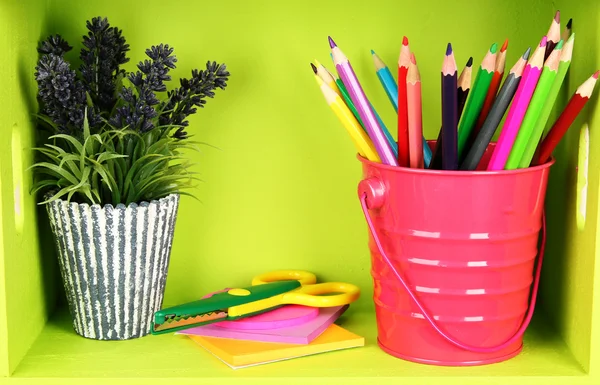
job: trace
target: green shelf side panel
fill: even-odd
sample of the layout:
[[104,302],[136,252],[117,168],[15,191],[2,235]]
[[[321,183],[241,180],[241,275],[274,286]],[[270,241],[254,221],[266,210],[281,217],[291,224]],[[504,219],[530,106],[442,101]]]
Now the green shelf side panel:
[[51,243],[49,252],[44,251],[49,245],[42,240],[48,236],[38,235],[48,227],[38,225],[38,214],[42,212],[28,192],[32,182],[30,174],[26,169],[31,165],[34,133],[33,116],[37,109],[36,94],[37,88],[33,74],[37,58],[36,45],[43,32],[47,1],[38,2],[9,0],[2,3],[0,17],[2,35],[0,61],[0,70],[2,82],[0,108],[2,138],[0,142],[1,225],[2,231],[0,246],[0,277],[2,313],[0,313],[0,348],[3,359],[0,365],[0,376],[12,372],[44,326],[56,298],[55,271]]
[[[551,172],[546,205],[547,209],[548,234],[547,251],[542,279],[542,290],[540,294],[545,310],[551,314],[550,321],[558,331],[575,357],[587,372],[595,369],[590,363],[590,354],[595,351],[596,357],[600,354],[598,337],[591,339],[592,325],[599,328],[598,298],[600,291],[600,280],[599,267],[594,263],[598,252],[598,210],[600,175],[600,149],[598,145],[600,125],[598,87],[594,94],[553,155],[558,159]],[[563,26],[572,17],[575,42],[571,66],[562,88],[559,101],[550,119],[550,123],[554,122],[578,86],[600,67],[600,52],[599,27],[600,5],[595,1],[560,1],[555,5],[561,12],[561,22]],[[576,212],[578,147],[580,131],[584,123],[588,123],[590,132],[590,150],[586,216],[584,229],[578,229]]]

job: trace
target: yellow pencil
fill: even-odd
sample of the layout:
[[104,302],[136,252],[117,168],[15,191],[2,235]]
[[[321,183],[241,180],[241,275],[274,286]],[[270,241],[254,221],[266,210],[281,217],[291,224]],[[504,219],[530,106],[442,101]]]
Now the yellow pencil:
[[372,142],[340,96],[327,84],[318,75],[314,75],[319,86],[327,103],[342,123],[348,132],[359,154],[371,161],[377,162],[381,162],[379,157]]
[[319,61],[315,59],[314,61],[317,74],[325,83],[341,97],[342,97],[342,95],[337,85],[334,77]]

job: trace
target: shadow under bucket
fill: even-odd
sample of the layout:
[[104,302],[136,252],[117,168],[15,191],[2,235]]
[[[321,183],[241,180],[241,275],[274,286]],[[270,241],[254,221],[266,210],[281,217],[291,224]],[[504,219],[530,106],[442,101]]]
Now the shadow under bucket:
[[536,268],[539,233],[543,223],[544,202],[550,168],[554,161],[539,166],[516,170],[484,171],[494,146],[493,142],[487,149],[478,171],[442,171],[394,167],[372,162],[358,156],[363,168],[363,178],[358,187],[359,198],[370,230],[369,237],[379,346],[389,354],[413,362],[449,366],[463,366],[489,364],[510,359],[521,352],[523,335],[533,314],[543,253],[543,248]]

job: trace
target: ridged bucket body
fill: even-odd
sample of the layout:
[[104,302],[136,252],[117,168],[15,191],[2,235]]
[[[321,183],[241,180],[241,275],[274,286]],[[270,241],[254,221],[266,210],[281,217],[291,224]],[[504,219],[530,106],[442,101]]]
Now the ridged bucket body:
[[71,203],[59,199],[46,205],[58,253],[59,263],[74,329],[80,335],[88,338],[102,340],[123,340],[149,335],[153,315],[162,305],[179,200],[179,195],[170,195],[160,200],[127,205],[105,206]]
[[[494,172],[436,171],[384,166],[361,158],[364,176],[358,191],[369,188],[364,181],[380,186],[379,192],[370,191],[369,213],[385,252],[425,308],[447,334],[468,345],[482,347],[499,345],[508,340],[519,329],[527,311],[543,211],[546,188],[551,163],[527,169]],[[370,233],[370,246],[379,345],[385,351],[400,358],[421,363],[456,366],[475,365],[497,362],[516,356],[522,348],[522,338],[495,353],[476,353],[459,348],[442,338],[425,319],[380,254]],[[482,165],[489,159],[492,143]]]

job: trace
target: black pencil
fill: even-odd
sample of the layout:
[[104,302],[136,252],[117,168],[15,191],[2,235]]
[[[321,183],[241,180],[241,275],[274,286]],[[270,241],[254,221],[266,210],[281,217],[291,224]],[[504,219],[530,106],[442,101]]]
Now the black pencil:
[[502,86],[493,104],[487,117],[460,167],[461,170],[475,170],[478,166],[496,130],[515,94],[519,84],[530,53],[530,48],[528,48],[511,69]]
[[[470,57],[467,62],[458,79],[457,98],[457,122],[460,120],[469,92],[471,85],[473,57]],[[442,129],[440,130],[430,165],[429,169],[442,169]]]
[[457,88],[457,68],[451,44],[448,43],[446,54],[442,68],[442,128],[441,130],[443,139],[442,150],[442,170],[458,170],[458,154],[457,131],[458,119]]

